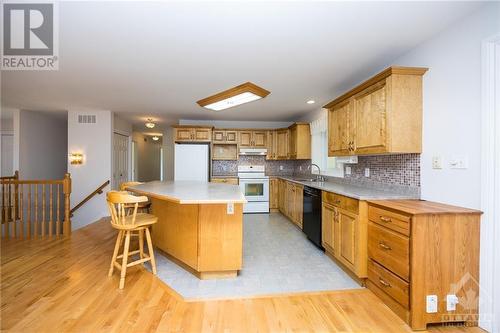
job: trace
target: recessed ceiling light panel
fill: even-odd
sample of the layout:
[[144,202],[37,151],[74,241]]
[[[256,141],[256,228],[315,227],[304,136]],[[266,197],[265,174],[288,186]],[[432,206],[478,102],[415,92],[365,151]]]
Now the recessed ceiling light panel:
[[309,100],[305,103],[309,104],[313,104],[316,102],[313,100]]
[[270,94],[270,92],[250,82],[246,82],[246,83],[198,101],[197,102],[200,106],[215,111],[219,111],[254,101],[265,97]]

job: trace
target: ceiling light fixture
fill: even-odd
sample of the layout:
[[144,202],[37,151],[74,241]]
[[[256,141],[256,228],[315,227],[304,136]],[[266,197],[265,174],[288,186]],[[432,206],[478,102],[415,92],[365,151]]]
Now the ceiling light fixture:
[[316,102],[313,100],[309,100],[305,103],[309,104],[313,104]]
[[152,128],[151,129],[155,127],[155,123],[153,123],[151,118],[148,118],[146,124],[145,122],[145,126],[148,128]]
[[250,82],[245,83],[240,85],[216,94],[198,101],[197,104],[208,109],[215,111],[219,111],[254,101],[265,97],[270,94],[270,92]]
[[158,141],[159,139],[159,137],[157,136],[153,136],[152,139],[154,141]]

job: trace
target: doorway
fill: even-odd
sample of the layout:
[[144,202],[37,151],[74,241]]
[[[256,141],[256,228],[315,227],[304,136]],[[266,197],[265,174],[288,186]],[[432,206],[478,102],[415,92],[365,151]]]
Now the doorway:
[[115,132],[114,134],[113,147],[113,189],[118,190],[121,183],[129,181],[129,137]]

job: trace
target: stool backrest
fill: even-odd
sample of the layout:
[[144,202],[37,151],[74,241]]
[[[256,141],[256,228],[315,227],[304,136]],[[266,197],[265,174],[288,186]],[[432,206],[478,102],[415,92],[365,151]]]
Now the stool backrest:
[[[129,220],[131,215],[132,225],[134,225],[136,219],[137,211],[139,203],[146,202],[149,200],[146,196],[136,196],[132,195],[125,191],[111,191],[107,193],[107,202],[108,206],[111,216],[111,223],[120,226],[124,226],[126,219]],[[129,213],[133,208],[132,214]]]
[[130,181],[128,182],[124,182],[120,184],[120,191],[126,191],[126,188],[130,186],[133,186],[143,184],[142,182]]

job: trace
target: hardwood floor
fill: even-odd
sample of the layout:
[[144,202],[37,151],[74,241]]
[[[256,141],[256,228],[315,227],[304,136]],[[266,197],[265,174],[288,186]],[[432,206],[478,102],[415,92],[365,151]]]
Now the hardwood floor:
[[[287,331],[312,332],[411,332],[408,326],[394,314],[368,289],[242,299],[186,302],[166,285],[141,266],[129,269],[124,290],[118,290],[119,276],[107,277],[116,234],[107,221],[100,221],[73,233],[70,239],[18,241],[2,240],[1,249],[1,330],[12,332],[94,332],[103,331],[126,332],[280,332]],[[477,328],[445,327],[432,327],[431,332],[484,332]]]

